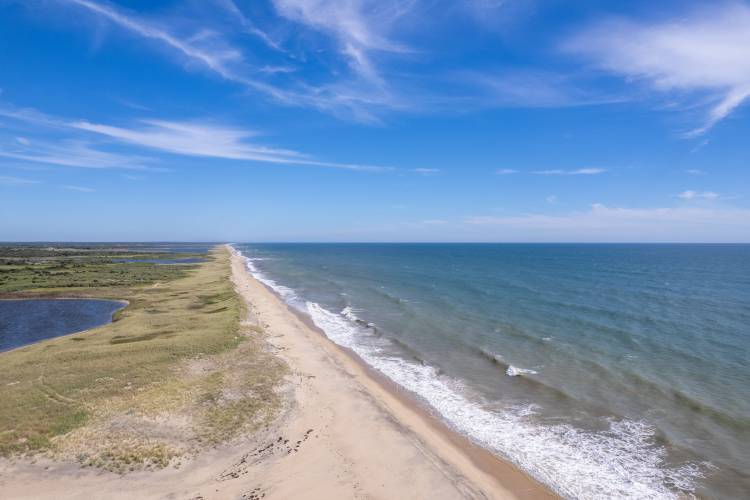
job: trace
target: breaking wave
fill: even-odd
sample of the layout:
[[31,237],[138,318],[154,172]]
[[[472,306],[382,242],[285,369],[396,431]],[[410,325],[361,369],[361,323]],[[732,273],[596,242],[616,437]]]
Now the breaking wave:
[[[362,360],[417,396],[436,411],[449,425],[479,444],[509,460],[566,498],[594,499],[607,498],[640,498],[663,499],[680,498],[695,491],[697,479],[703,476],[701,466],[692,463],[670,466],[666,461],[666,448],[655,444],[655,428],[641,421],[607,419],[603,431],[586,431],[568,424],[544,425],[535,420],[536,408],[532,405],[489,410],[482,402],[470,399],[462,390],[459,382],[446,376],[433,366],[392,355],[393,350],[384,348],[384,339],[377,335],[375,327],[357,317],[355,309],[349,306],[336,314],[313,302],[302,302],[293,290],[277,283],[260,272],[251,259],[246,257],[248,270],[257,279],[275,291],[284,299],[302,305],[313,321],[332,341],[355,352]],[[514,367],[493,353],[482,351],[485,357],[506,370],[508,376],[537,373],[531,370]]]

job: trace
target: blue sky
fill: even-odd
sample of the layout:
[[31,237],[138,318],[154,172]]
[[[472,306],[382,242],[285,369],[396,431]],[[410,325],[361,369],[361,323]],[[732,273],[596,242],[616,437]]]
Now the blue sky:
[[419,241],[750,241],[750,2],[491,0],[459,1],[423,0],[206,0],[202,1],[0,0],[0,240]]

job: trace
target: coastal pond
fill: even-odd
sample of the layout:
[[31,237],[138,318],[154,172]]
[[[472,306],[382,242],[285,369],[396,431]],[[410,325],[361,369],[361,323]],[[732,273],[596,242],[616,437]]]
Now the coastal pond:
[[113,300],[87,299],[13,299],[11,300],[0,300],[0,352],[41,341],[97,327],[112,321],[113,314],[125,306],[125,302]]

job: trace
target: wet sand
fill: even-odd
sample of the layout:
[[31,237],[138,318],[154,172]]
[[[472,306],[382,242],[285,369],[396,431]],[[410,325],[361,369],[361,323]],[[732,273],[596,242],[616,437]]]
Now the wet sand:
[[264,327],[270,348],[289,365],[291,373],[283,390],[289,406],[274,425],[262,432],[204,452],[180,465],[153,472],[137,472],[121,476],[107,472],[84,470],[75,464],[46,461],[0,462],[0,495],[4,498],[246,498],[296,498],[319,499],[344,498],[529,498],[555,498],[552,493],[512,465],[499,459],[450,430],[408,394],[325,337],[305,317],[292,313],[280,298],[248,274],[241,256],[232,256],[232,280],[248,305],[249,321]]
[[[233,271],[240,292],[251,305],[251,309],[295,372],[300,374],[300,383],[295,389],[296,411],[289,424],[306,427],[311,418],[328,430],[323,448],[309,451],[313,464],[326,463],[336,471],[336,486],[326,484],[326,476],[316,473],[296,486],[300,494],[318,489],[323,497],[351,498],[359,494],[384,498],[555,498],[550,491],[510,464],[501,460],[449,429],[408,393],[361,361],[355,354],[331,342],[303,315],[294,313],[278,296],[248,274],[241,257],[233,256]],[[309,446],[321,448],[318,442]]]

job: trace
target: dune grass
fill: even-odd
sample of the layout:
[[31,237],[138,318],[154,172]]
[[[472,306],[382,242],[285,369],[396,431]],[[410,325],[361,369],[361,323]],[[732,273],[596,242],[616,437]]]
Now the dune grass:
[[115,296],[130,303],[111,324],[89,331],[45,341],[0,354],[0,455],[8,456],[44,452],[75,457],[81,463],[123,472],[144,467],[160,467],[195,447],[216,444],[264,423],[272,416],[280,401],[275,389],[284,373],[284,365],[266,350],[262,332],[242,326],[243,305],[230,280],[229,252],[217,247],[206,262],[149,285],[87,290],[86,296]]

